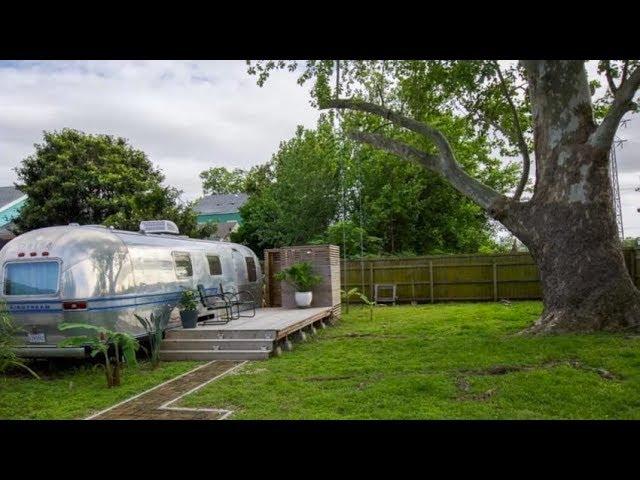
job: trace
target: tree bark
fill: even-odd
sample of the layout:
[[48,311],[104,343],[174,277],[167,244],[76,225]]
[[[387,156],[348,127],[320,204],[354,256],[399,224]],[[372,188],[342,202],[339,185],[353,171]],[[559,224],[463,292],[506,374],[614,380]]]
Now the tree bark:
[[537,195],[523,208],[520,216],[524,229],[518,236],[528,247],[539,269],[544,305],[543,315],[527,331],[531,333],[617,331],[638,328],[640,320],[640,293],[631,280],[623,257],[612,205],[607,152],[594,150],[588,147],[573,147],[564,150],[565,161],[577,168],[562,166],[552,170],[557,180],[547,186],[546,194]]
[[443,176],[460,192],[486,209],[488,214],[499,221],[528,247],[539,269],[543,295],[544,309],[542,316],[527,331],[531,333],[544,333],[640,330],[640,293],[633,284],[625,265],[613,209],[611,183],[609,173],[609,152],[617,126],[624,113],[633,107],[632,99],[640,83],[640,69],[636,70],[618,88],[609,114],[599,126],[594,122],[587,75],[582,61],[541,61],[530,60],[521,62],[526,70],[533,116],[536,180],[533,197],[529,201],[520,202],[518,197],[509,199],[468,176],[457,162],[454,154],[444,136],[434,128],[375,105],[353,100],[332,100],[323,108],[349,108],[379,115],[398,125],[429,138],[438,147],[439,155],[431,155],[395,140],[371,133],[352,133],[353,138],[419,163],[424,167]]

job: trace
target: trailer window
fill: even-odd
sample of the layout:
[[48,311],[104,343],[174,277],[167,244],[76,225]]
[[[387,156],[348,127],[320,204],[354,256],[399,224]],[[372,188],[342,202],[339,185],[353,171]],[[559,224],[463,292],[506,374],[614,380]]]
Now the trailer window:
[[209,274],[212,275],[221,275],[222,273],[222,269],[221,262],[219,256],[215,255],[207,255],[207,259],[209,268]]
[[6,265],[4,280],[4,295],[47,295],[56,294],[58,290],[59,268],[58,262],[48,261],[50,262],[38,262],[10,263]]
[[248,281],[251,282],[255,282],[257,279],[257,274],[255,261],[253,257],[245,257],[248,275]]
[[186,252],[172,252],[173,257],[175,266],[176,274],[178,278],[187,278],[192,277],[193,271],[190,254]]

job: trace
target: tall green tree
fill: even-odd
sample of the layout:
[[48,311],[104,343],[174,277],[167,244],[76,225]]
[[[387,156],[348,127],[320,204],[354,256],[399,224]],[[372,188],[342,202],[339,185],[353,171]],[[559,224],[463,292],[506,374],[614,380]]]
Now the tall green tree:
[[259,194],[275,180],[274,175],[273,161],[270,161],[265,163],[254,166],[248,171],[244,180],[244,187],[243,191],[249,195]]
[[73,222],[83,224],[102,224],[136,231],[140,221],[147,219],[166,219],[174,221],[185,234],[196,232],[196,214],[189,205],[181,205],[179,199],[180,191],[162,185],[164,177],[161,171],[155,168],[144,152],[134,148],[123,138],[106,135],[93,135],[70,129],[64,129],[60,131],[44,132],[44,142],[35,145],[35,152],[23,160],[20,166],[16,168],[18,179],[16,186],[29,197],[16,222],[17,233],[37,228],[56,225],[65,225]]
[[[394,254],[402,252],[420,254],[447,253],[472,253],[489,247],[494,244],[494,228],[484,210],[460,194],[441,178],[415,164],[406,162],[389,153],[357,145],[350,159],[349,191],[350,199],[348,203],[349,218],[363,226],[368,234],[382,238],[385,252]],[[499,191],[506,191],[517,183],[517,173],[514,165],[504,166],[496,159],[491,156],[491,149],[485,138],[475,135],[470,122],[449,116],[440,116],[438,122],[449,135],[453,144],[459,147],[460,157],[469,170],[475,171]],[[399,137],[403,133],[381,123],[377,130]]]
[[[483,210],[461,195],[436,176],[389,154],[360,146],[352,141],[340,141],[340,133],[333,130],[328,117],[323,117],[316,131],[299,129],[295,138],[282,144],[280,150],[269,163],[254,168],[261,185],[252,196],[242,211],[243,225],[233,238],[248,244],[258,251],[268,247],[323,241],[336,242],[339,223],[356,227],[359,239],[362,228],[366,254],[380,253],[380,240],[383,252],[394,254],[402,253],[475,252],[492,244],[492,229]],[[503,190],[515,184],[516,176],[513,167],[503,168],[497,160],[490,157],[487,143],[470,135],[464,122],[451,120],[443,126],[465,149],[464,159],[470,168],[479,170],[494,186]],[[360,255],[361,248],[347,248],[348,255]],[[356,228],[346,228],[350,242]]]
[[[319,107],[382,118],[408,135],[399,137],[372,130],[365,121],[347,131],[352,139],[411,161],[436,174],[502,224],[527,246],[539,268],[545,308],[541,317],[529,330],[535,333],[609,330],[640,330],[640,292],[634,285],[625,266],[613,208],[609,155],[616,132],[623,116],[640,108],[634,100],[640,87],[640,60],[599,61],[600,78],[589,78],[583,60],[522,60],[517,64],[505,65],[493,60],[477,61],[309,61],[301,68],[294,63],[268,61],[250,65],[249,72],[257,75],[261,85],[275,67],[301,72],[300,83],[314,78],[313,98]],[[449,136],[434,120],[433,114],[438,112],[472,120],[478,133],[483,133],[504,151],[518,152],[522,160],[521,177],[512,194],[507,196],[494,188],[463,164]],[[529,179],[533,151],[535,155],[535,181],[531,198],[522,197]],[[341,68],[342,83],[332,92],[329,81],[335,66]],[[602,76],[606,81],[607,94],[599,98],[597,86]],[[398,93],[391,98],[385,96],[388,90]]]
[[205,195],[231,194],[244,192],[247,173],[245,170],[236,168],[237,169],[230,170],[225,167],[213,167],[200,173],[200,177],[202,180],[202,185]]
[[278,151],[273,157],[268,168],[256,170],[256,178],[260,178],[257,193],[251,196],[240,211],[243,221],[238,231],[232,235],[232,240],[244,242],[260,253],[265,248],[306,243],[319,234],[323,233],[336,217],[340,198],[340,158],[347,157],[347,151],[338,142],[330,124],[326,119],[321,119],[316,130],[311,130],[298,127],[295,135],[291,140],[281,143]]

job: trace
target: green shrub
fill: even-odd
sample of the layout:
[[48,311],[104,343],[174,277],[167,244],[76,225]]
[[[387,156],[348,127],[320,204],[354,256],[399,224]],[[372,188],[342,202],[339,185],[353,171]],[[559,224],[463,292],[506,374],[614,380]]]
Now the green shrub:
[[150,349],[148,353],[152,368],[157,368],[160,363],[160,357],[159,352],[164,330],[169,321],[170,311],[166,310],[160,315],[155,315],[151,312],[149,319],[147,319],[136,314],[133,315],[143,327],[147,333]]
[[0,302],[0,375],[12,367],[16,367],[21,368],[27,371],[36,378],[39,378],[37,374],[26,365],[22,359],[18,357],[14,349],[19,345],[16,339],[17,334],[24,331],[14,324],[6,308],[6,304]]
[[376,305],[376,302],[374,300],[370,300],[364,293],[360,292],[358,288],[353,288],[347,291],[341,290],[342,301],[346,306],[346,313],[349,313],[349,302],[351,298],[355,297],[360,299],[362,303],[369,307],[369,319],[373,321],[373,309]]
[[[139,348],[139,342],[131,335],[124,332],[117,332],[109,330],[103,327],[89,324],[77,323],[62,323],[57,326],[62,331],[72,329],[78,329],[87,330],[93,333],[93,335],[84,335],[71,337],[64,340],[57,345],[61,347],[69,347],[88,346],[91,350],[90,356],[95,357],[99,352],[103,354],[105,361],[105,373],[108,387],[120,386],[121,370],[120,353],[121,351],[128,365],[137,366],[137,361],[135,353]],[[114,345],[114,354],[113,361],[109,354],[109,346]]]

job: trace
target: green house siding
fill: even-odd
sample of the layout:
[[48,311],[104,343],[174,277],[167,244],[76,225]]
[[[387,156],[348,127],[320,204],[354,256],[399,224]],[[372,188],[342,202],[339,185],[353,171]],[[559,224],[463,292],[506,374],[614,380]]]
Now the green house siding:
[[12,222],[19,214],[20,209],[21,209],[26,201],[26,197],[19,202],[12,205],[7,208],[0,208],[0,228]]
[[237,221],[238,223],[242,223],[242,219],[239,213],[235,213],[219,214],[202,214],[197,216],[197,223],[201,224],[213,222],[219,223],[233,221]]

